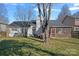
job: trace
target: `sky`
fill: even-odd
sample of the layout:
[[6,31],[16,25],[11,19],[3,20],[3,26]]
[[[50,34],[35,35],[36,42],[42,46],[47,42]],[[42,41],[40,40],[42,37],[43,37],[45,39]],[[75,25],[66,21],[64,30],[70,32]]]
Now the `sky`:
[[[24,4],[26,3],[21,4],[23,3],[19,4],[21,3],[17,4],[19,3],[6,3],[5,6],[8,12],[8,16],[9,22],[10,23],[16,20],[14,16],[15,15],[16,7],[17,5],[21,5],[22,7],[26,7],[27,9],[27,10],[31,7],[33,7],[34,16],[36,17],[38,14],[38,10],[36,4],[32,4],[28,3]],[[51,20],[56,20],[63,6],[63,5],[67,4],[69,8],[69,9],[71,12],[71,14],[73,14],[77,12],[78,10],[79,12],[79,4],[77,3],[53,3],[53,5],[51,11]]]

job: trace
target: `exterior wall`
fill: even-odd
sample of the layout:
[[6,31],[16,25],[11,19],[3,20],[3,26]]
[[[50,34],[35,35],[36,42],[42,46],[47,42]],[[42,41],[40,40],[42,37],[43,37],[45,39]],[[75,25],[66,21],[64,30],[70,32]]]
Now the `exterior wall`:
[[7,30],[8,28],[6,24],[0,24],[0,37],[7,37],[8,35],[8,31]]
[[66,28],[62,27],[64,28],[60,27],[60,28],[55,27],[53,28],[53,27],[49,29],[51,29],[50,32],[50,37],[71,37],[71,34],[72,28]]
[[79,31],[79,27],[74,27],[74,31]]
[[41,26],[40,20],[39,17],[36,21],[36,31],[38,31]]
[[26,28],[24,27],[22,28],[20,28],[20,32],[22,36],[27,36],[27,26]]
[[79,26],[79,20],[75,20],[75,25],[78,26]]
[[[57,37],[71,37],[71,28],[56,28],[56,35]],[[58,30],[59,29],[59,30]],[[57,30],[58,30],[58,31]]]
[[74,28],[73,32],[74,31],[79,31],[79,19],[75,19]]
[[10,28],[10,31],[16,31],[20,33],[21,33],[21,28]]
[[23,36],[23,35],[32,36],[33,36],[33,29],[32,31],[33,27],[34,26],[29,26],[31,27],[26,28],[28,27],[24,28],[26,27],[22,28],[17,28],[13,27],[8,29],[10,30],[9,35],[10,37],[14,37],[15,33],[16,33]]
[[33,29],[32,31],[33,27],[34,26],[30,26],[27,31],[27,36],[33,36]]
[[[51,31],[52,34],[50,34],[52,38],[53,37],[71,37],[72,35],[72,30],[74,27],[75,22],[75,18],[74,18],[70,16],[65,16],[61,22],[60,20],[61,26],[59,27],[55,27],[55,26],[50,29],[53,30],[53,34]],[[63,26],[65,27],[62,27]],[[66,28],[66,26],[67,26],[67,27]]]
[[56,28],[50,28],[49,35],[51,37],[55,37],[56,32]]
[[0,24],[0,33],[2,31],[6,31],[7,26],[6,28],[7,25],[1,24]]
[[9,28],[9,32],[10,30],[9,35],[11,37],[13,37],[15,33],[20,33],[18,34],[22,33],[21,28]]
[[72,34],[72,37],[77,38],[79,38],[79,18],[75,18],[75,22]]

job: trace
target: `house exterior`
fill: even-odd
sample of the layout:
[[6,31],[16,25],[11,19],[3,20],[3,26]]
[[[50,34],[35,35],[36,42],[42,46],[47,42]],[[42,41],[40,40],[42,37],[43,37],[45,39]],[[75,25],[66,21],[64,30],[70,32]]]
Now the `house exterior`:
[[[48,33],[50,37],[71,37],[72,28],[74,23],[74,18],[70,16],[65,16],[61,22],[58,20],[50,20],[49,23],[49,33]],[[42,29],[41,24],[39,16],[36,20],[36,33],[35,31],[36,36],[41,36],[42,34]],[[43,18],[41,16],[41,18],[43,22]],[[66,21],[70,20],[69,21],[69,22]]]
[[9,32],[10,30],[9,35],[10,37],[19,36],[33,36],[34,32],[33,34],[33,29],[35,25],[35,22],[31,22],[23,21],[15,21],[9,25]]
[[75,21],[74,27],[74,31],[79,31],[79,18],[76,18]]
[[[29,36],[36,36],[34,35],[41,36],[42,34],[42,29],[40,19],[41,18],[37,17],[36,20],[28,21],[15,21],[8,25],[4,23],[1,22],[0,25],[0,32],[7,32],[5,36],[13,37],[16,36],[24,36],[22,35]],[[77,31],[79,31],[79,16],[78,18],[79,15],[77,15],[77,17],[74,15],[65,15],[64,18],[63,16],[61,20],[50,20],[49,23],[49,33],[48,33],[50,37],[72,37],[72,32]],[[43,18],[44,17],[41,17],[42,21],[44,21]],[[0,34],[0,36],[3,36],[3,34]]]
[[7,37],[8,35],[8,30],[7,32],[8,28],[8,24],[0,23],[0,37]]
[[4,37],[8,36],[8,30],[7,32],[8,28],[8,25],[6,21],[5,22],[6,18],[1,15],[0,16],[0,37]]
[[49,33],[50,37],[71,37],[71,33],[72,27],[66,26],[54,26],[50,27],[50,35]]
[[[72,32],[75,31],[79,31],[79,18],[68,15],[67,15],[63,17],[61,21],[59,20],[50,20],[49,23],[49,33],[48,33],[50,37],[72,37]],[[40,19],[38,16],[36,19],[36,21],[32,21],[28,22],[24,21],[15,21],[9,25],[9,29],[10,33],[9,31],[9,36],[12,37],[17,36],[15,35],[21,36],[25,34],[27,36],[37,36],[35,35],[40,36],[42,35],[42,29]],[[43,17],[42,20],[43,22]]]
[[51,22],[53,23],[50,23],[50,35],[49,33],[50,37],[71,37],[72,36],[72,32],[74,29],[73,30],[75,22],[75,18],[71,16],[65,15],[67,16],[63,17],[64,18],[60,21],[56,20]]
[[[64,17],[63,18],[61,21],[55,20],[57,21],[51,21],[50,24],[50,37],[71,37],[75,34],[78,34],[79,32],[79,15],[78,13],[76,17],[75,15],[73,16],[74,15],[69,16],[67,15]],[[52,23],[51,24],[51,22],[52,22]]]
[[73,16],[75,19],[74,27],[74,31],[79,31],[79,12],[76,12]]

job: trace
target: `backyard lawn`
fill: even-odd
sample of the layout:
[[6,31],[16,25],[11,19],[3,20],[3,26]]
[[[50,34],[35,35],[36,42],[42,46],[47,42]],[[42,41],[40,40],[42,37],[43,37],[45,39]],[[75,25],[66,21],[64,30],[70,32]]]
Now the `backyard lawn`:
[[52,38],[46,43],[43,42],[43,41],[36,38],[31,37],[29,38],[22,38],[18,37],[20,38],[16,37],[14,38],[0,38],[0,55],[4,55],[9,56],[7,55],[11,56],[9,55],[16,56],[20,56],[18,55],[25,56],[61,56],[70,55],[68,56],[73,55],[78,55],[79,57],[79,39],[71,38],[67,39],[69,38],[61,38],[63,39],[56,38]]

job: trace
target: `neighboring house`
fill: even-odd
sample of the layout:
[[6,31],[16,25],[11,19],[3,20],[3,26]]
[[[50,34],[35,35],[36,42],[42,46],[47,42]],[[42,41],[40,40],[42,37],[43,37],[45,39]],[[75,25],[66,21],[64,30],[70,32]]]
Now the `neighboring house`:
[[26,21],[15,21],[9,25],[9,31],[10,29],[9,35],[10,37],[19,36],[33,36],[34,32],[33,34],[33,30],[35,25],[35,21],[28,22]]
[[[79,14],[79,12],[76,17],[76,14],[72,15],[64,15],[66,16],[62,17],[61,22],[58,18],[58,20],[50,20],[49,23],[49,33],[48,33],[50,37],[72,37],[72,32],[77,31],[79,31],[79,16],[78,18]],[[9,35],[10,37],[19,36],[24,36],[22,35],[31,36],[36,36],[34,35],[40,36],[42,33],[42,29],[40,19],[38,16],[36,19],[36,22],[35,20],[29,21],[15,21],[8,25],[10,26],[6,27],[8,26],[5,24],[4,26],[4,23],[0,23],[0,29],[1,27],[0,31],[2,32],[3,31],[7,31],[5,29],[7,28],[5,27],[9,28],[8,32],[9,30]],[[41,17],[42,21],[44,21],[43,18],[42,19]]]
[[71,37],[72,35],[72,30],[74,23],[74,18],[71,16],[65,16],[61,22],[57,20],[50,21],[50,35],[49,33],[50,37]]
[[[71,37],[72,35],[72,31],[74,27],[74,25],[75,19],[74,21],[75,18],[71,16],[65,15],[67,16],[62,17],[62,18],[61,22],[60,20],[50,20],[49,23],[49,33],[48,33],[50,37]],[[41,24],[39,16],[36,20],[36,33],[35,34],[39,36],[42,34],[42,29]],[[43,21],[43,18],[42,19]]]
[[[62,17],[61,21],[59,20],[50,20],[49,23],[49,33],[48,33],[50,37],[71,37],[72,35],[72,31],[74,30],[75,24],[75,18],[74,17],[69,15],[64,15],[66,16]],[[39,36],[42,34],[42,29],[41,24],[39,16],[36,20],[36,30],[35,34]],[[43,21],[43,18],[42,19]]]
[[3,37],[9,36],[8,35],[8,30],[7,32],[8,28],[8,24],[7,24],[4,22],[0,21],[0,37],[4,36]]
[[[65,17],[63,17],[63,19],[61,21],[55,20],[50,22],[50,37],[72,37],[72,36],[74,34],[73,32],[76,31],[77,32],[79,31],[79,15],[77,15],[77,17],[75,17],[75,15],[74,16],[69,16],[67,15]],[[72,33],[73,33],[73,34]]]
[[74,26],[74,31],[79,31],[79,12],[77,12],[72,16],[75,18],[74,23],[75,21]]
[[79,31],[79,18],[75,18],[74,30],[75,31]]

